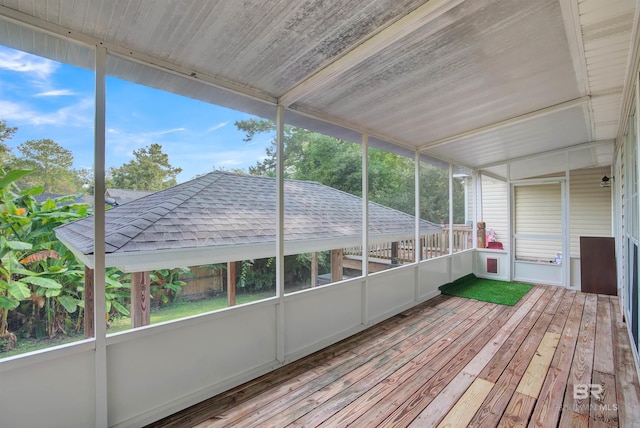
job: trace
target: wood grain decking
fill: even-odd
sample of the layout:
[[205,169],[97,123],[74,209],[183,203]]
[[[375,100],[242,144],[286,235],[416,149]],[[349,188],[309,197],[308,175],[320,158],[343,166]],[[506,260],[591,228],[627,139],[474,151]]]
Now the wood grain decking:
[[151,426],[244,427],[371,427],[375,426],[398,427],[516,427],[629,427],[640,426],[640,390],[626,329],[620,318],[618,298],[582,293],[553,287],[535,286],[514,308],[455,297],[439,296],[337,344],[160,421]]

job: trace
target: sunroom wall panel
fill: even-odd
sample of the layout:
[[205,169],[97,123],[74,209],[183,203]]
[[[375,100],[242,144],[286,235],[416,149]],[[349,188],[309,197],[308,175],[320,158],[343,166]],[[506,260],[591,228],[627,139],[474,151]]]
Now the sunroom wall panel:
[[611,168],[596,168],[570,171],[570,224],[571,256],[580,256],[580,236],[612,236],[611,213],[611,200],[614,183],[609,187],[599,187],[603,176],[611,176]]

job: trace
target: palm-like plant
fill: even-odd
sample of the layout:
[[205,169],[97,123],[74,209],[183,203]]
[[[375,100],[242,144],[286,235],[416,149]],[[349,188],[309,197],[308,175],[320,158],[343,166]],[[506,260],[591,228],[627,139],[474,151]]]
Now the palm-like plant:
[[15,335],[9,331],[7,319],[10,311],[18,309],[22,302],[31,301],[32,307],[31,313],[33,318],[37,317],[40,309],[44,309],[47,333],[52,337],[58,331],[64,331],[66,316],[61,313],[63,309],[72,314],[81,303],[78,286],[77,272],[82,271],[82,266],[76,261],[75,256],[56,239],[53,230],[56,226],[86,216],[88,207],[86,204],[62,203],[74,199],[74,197],[61,198],[40,203],[33,197],[43,192],[43,187],[37,187],[20,191],[15,182],[32,171],[26,170],[16,170],[6,173],[0,170],[0,340],[5,341],[5,348],[11,348],[16,341]]

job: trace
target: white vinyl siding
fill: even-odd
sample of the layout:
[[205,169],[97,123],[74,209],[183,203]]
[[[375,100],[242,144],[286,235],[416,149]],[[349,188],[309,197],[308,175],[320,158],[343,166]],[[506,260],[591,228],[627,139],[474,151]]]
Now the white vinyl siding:
[[507,196],[508,188],[507,183],[484,176],[482,176],[482,210],[483,216],[482,221],[486,222],[486,228],[495,230],[496,240],[502,243],[505,250],[509,248],[508,221],[508,216],[509,210]]
[[608,237],[612,236],[611,214],[611,195],[614,189],[615,183],[612,183],[612,187],[607,188],[600,187],[600,183],[604,175],[611,176],[610,168],[596,168],[592,169],[575,170],[570,172],[570,247],[572,256],[580,256],[580,236],[600,236]]
[[[515,219],[514,223],[516,235],[521,235],[521,237],[516,236],[516,259],[540,261],[552,261],[556,255],[562,248],[562,208],[561,187],[560,183],[516,186],[514,191]],[[552,236],[558,236],[555,240],[544,239],[539,235]]]

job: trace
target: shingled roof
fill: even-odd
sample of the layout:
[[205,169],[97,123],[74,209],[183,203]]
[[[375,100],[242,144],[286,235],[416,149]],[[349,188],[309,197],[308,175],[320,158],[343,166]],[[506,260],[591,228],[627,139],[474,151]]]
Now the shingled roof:
[[[165,190],[148,195],[106,212],[105,238],[106,266],[116,266],[129,272],[151,269],[184,266],[268,257],[275,255],[276,195],[276,179],[217,171]],[[285,255],[359,246],[362,238],[362,200],[358,197],[315,182],[292,180],[285,180]],[[369,202],[370,243],[387,242],[413,238],[416,218],[400,211]],[[94,217],[87,218],[56,228],[56,236],[88,266],[92,266]],[[441,226],[421,220],[420,225],[422,234],[439,231]]]
[[151,194],[152,192],[148,191],[136,190],[122,189],[112,188],[108,188],[105,193],[105,197],[111,198],[116,203],[112,205],[121,205],[132,201]]

